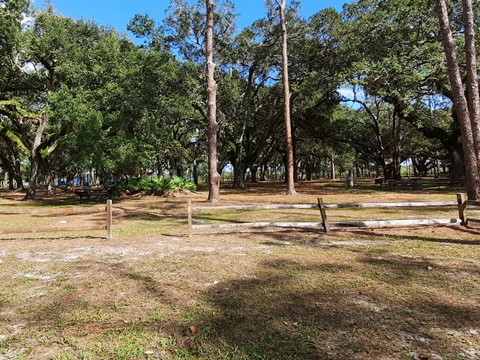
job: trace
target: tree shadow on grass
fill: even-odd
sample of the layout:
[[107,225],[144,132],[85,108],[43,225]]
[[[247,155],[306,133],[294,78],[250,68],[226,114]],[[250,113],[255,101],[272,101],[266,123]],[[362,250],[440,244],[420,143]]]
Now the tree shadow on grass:
[[[261,244],[281,247],[296,246],[310,246],[316,248],[321,247],[336,248],[345,247],[351,247],[352,244],[369,246],[375,243],[385,244],[386,245],[393,241],[400,240],[408,240],[461,245],[480,246],[480,237],[477,241],[477,236],[480,236],[480,229],[469,227],[454,227],[462,237],[465,233],[473,235],[472,239],[457,239],[450,237],[428,234],[419,234],[411,235],[400,233],[394,234],[391,227],[388,232],[384,232],[380,229],[348,229],[336,230],[325,233],[322,227],[315,228],[265,228],[262,230],[254,230],[250,229],[242,231],[238,230],[226,231],[220,231],[208,234],[211,236],[216,236],[220,237],[226,234],[230,235],[235,234],[245,239],[262,237],[266,239]],[[451,227],[435,226],[435,228],[440,229],[446,228],[451,230]],[[422,227],[417,227],[412,230],[422,230]],[[199,236],[205,235],[198,231]]]
[[[440,282],[447,283],[458,276],[464,279],[474,279],[480,276],[480,267],[476,264],[469,261],[458,260],[456,261],[452,260],[445,264],[445,261],[439,262],[421,257],[390,255],[374,257],[366,255],[357,261],[367,264],[370,268],[381,270],[383,276],[376,276],[376,280],[391,284],[402,286],[407,284],[413,280],[418,283],[422,283],[425,288],[431,287],[433,289],[439,286]],[[454,267],[451,263],[455,263]]]
[[[175,292],[175,284],[162,282],[162,273],[140,271],[131,265],[102,263],[98,271],[109,274],[111,284],[122,278],[137,297],[141,293],[148,306],[162,309],[171,304],[174,311],[164,313],[172,316],[163,318],[143,318],[131,324],[112,322],[108,317],[73,323],[68,315],[72,308],[94,310],[113,305],[114,296],[89,305],[82,301],[82,292],[62,295],[69,283],[59,284],[62,291],[25,311],[26,320],[36,324],[39,329],[50,324],[59,332],[75,330],[74,334],[79,334],[82,327],[95,326],[107,333],[130,333],[136,329],[152,332],[168,331],[171,338],[178,339],[175,347],[185,349],[191,358],[214,359],[390,359],[409,358],[413,352],[432,359],[434,353],[442,358],[458,358],[473,339],[467,333],[469,329],[478,329],[480,310],[475,302],[462,302],[454,297],[474,295],[474,290],[467,288],[458,290],[445,288],[450,273],[459,272],[456,266],[442,265],[441,271],[433,277],[426,267],[438,267],[434,262],[384,254],[381,258],[366,251],[355,259],[327,257],[297,261],[293,255],[273,258],[256,264],[253,276],[236,278],[195,290],[195,302],[190,303],[181,296],[183,292]],[[448,335],[453,329],[455,336]]]
[[[351,235],[373,238],[378,238],[385,239],[386,243],[389,239],[398,240],[414,240],[438,243],[453,244],[463,245],[478,246],[480,245],[480,229],[476,228],[462,227],[456,228],[459,233],[463,235],[465,233],[473,235],[471,240],[469,239],[456,239],[449,237],[438,237],[430,235],[410,235],[402,234],[382,233],[369,230],[360,230],[350,231]],[[439,227],[440,229],[443,227]]]
[[[308,265],[288,260],[266,261],[258,270],[261,275],[253,279],[239,279],[220,284],[206,291],[204,296],[215,310],[211,315],[198,318],[199,332],[189,345],[191,354],[207,354],[214,349],[221,349],[222,354],[230,352],[232,358],[289,359],[352,359],[403,358],[414,352],[429,355],[433,353],[449,358],[462,352],[462,339],[447,339],[443,329],[455,329],[461,332],[469,328],[476,328],[480,319],[480,310],[476,307],[448,301],[448,299],[407,287],[399,287],[369,278],[369,271],[360,269],[355,266],[340,266],[333,263]],[[399,258],[395,265],[409,270],[416,269],[417,265]],[[302,286],[302,279],[316,275],[317,282],[310,286]],[[410,283],[418,280],[416,274],[410,271]],[[378,264],[367,264],[368,268],[377,271]],[[433,329],[439,329],[438,335]]]

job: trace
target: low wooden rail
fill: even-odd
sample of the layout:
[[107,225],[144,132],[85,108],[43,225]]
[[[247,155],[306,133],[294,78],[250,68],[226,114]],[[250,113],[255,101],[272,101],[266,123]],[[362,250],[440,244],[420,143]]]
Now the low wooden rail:
[[[76,232],[87,231],[106,230],[106,239],[112,239],[113,211],[112,200],[107,200],[105,209],[106,213],[106,221],[105,225],[89,226],[78,226],[74,228],[70,227],[58,226],[24,229],[0,229],[0,234],[4,235],[11,234],[28,234],[62,232]],[[8,214],[21,214],[27,213],[24,211],[9,211]],[[28,213],[36,214],[40,214],[45,213],[40,210],[33,210]],[[70,213],[79,213],[76,211],[70,211]]]
[[308,228],[321,226],[323,223],[313,222],[264,222],[246,223],[224,224],[211,224],[193,225],[193,211],[210,210],[257,210],[280,209],[306,209],[319,208],[319,205],[305,204],[282,204],[260,205],[237,205],[215,206],[199,206],[193,207],[191,200],[188,200],[188,220],[189,236],[192,236],[194,229],[230,228],[239,228],[244,227],[251,228],[274,227],[285,227],[289,228],[296,227],[300,228],[304,227]]
[[[437,224],[450,225],[456,225],[465,224],[466,216],[466,211],[463,209],[465,201],[459,199],[464,194],[458,194],[457,202],[403,202],[393,203],[389,202],[367,203],[353,203],[325,204],[322,198],[317,198],[317,204],[286,204],[264,205],[244,205],[222,206],[192,206],[191,200],[188,200],[188,222],[189,236],[192,236],[194,229],[211,229],[246,228],[276,227],[295,228],[323,228],[326,233],[333,229],[338,229],[352,227],[367,227],[372,228],[395,227],[401,227],[419,225],[433,225]],[[315,209],[319,210],[321,221],[317,222],[266,222],[223,224],[193,224],[193,212],[205,210],[211,211],[220,210],[257,210],[280,209]],[[327,209],[356,208],[414,208],[417,207],[458,207],[459,218],[448,219],[444,218],[440,219],[417,219],[395,220],[373,220],[338,222],[329,222],[327,216]]]
[[[382,228],[389,227],[400,227],[422,225],[434,225],[438,224],[449,225],[459,225],[463,222],[460,218],[448,219],[449,218],[435,219],[412,219],[390,220],[368,220],[344,222],[328,222],[325,210],[325,215],[322,219],[326,233],[332,229],[336,229],[354,227]],[[458,206],[458,202],[406,202],[392,203],[388,202],[382,203],[365,203],[343,204],[324,204],[325,209],[332,208],[404,208],[427,207],[449,207]]]

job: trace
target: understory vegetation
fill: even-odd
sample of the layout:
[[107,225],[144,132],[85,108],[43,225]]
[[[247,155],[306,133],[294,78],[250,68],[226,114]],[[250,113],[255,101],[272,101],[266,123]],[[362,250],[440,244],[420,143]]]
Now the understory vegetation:
[[178,177],[173,177],[152,175],[146,178],[134,179],[130,179],[116,182],[112,188],[112,190],[118,194],[128,192],[128,193],[145,192],[153,194],[162,194],[172,192],[185,190],[192,191],[196,190],[197,186],[191,181],[187,179]]

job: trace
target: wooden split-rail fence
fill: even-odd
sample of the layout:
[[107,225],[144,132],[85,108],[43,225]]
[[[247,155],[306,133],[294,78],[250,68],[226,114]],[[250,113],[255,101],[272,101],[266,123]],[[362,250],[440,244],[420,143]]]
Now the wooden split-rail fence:
[[[9,229],[1,229],[0,225],[0,235],[17,234],[29,234],[44,233],[67,232],[76,232],[91,231],[106,230],[106,239],[112,239],[113,211],[112,200],[107,200],[105,210],[106,214],[105,223],[104,225],[91,225],[70,227],[68,226],[56,226],[37,228]],[[43,214],[43,212],[36,210],[31,211],[23,211],[14,214],[25,214],[30,213],[39,214]],[[78,213],[77,211],[73,211],[73,213]],[[12,215],[12,212],[7,213]]]
[[[467,212],[467,208],[473,206],[475,207],[480,206],[480,201],[471,201],[466,199],[466,194],[457,194],[457,202],[401,202],[353,203],[325,204],[322,198],[318,198],[316,204],[279,204],[257,205],[236,205],[214,206],[193,206],[190,199],[187,204],[189,236],[193,235],[195,230],[220,229],[251,228],[281,227],[286,228],[322,228],[326,232],[337,229],[346,228],[376,228],[417,226],[426,225],[467,225],[468,221]],[[320,222],[246,222],[226,223],[204,224],[194,224],[194,212],[225,210],[223,211],[236,210],[242,211],[249,210],[275,210],[278,209],[319,209]],[[426,207],[432,208],[447,207],[458,207],[458,218],[422,219],[390,220],[371,220],[336,222],[329,222],[327,216],[327,209],[380,208],[415,208]]]

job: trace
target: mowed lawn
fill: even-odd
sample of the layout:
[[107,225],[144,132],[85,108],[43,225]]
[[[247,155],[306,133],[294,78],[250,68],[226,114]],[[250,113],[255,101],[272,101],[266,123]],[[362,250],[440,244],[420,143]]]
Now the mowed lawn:
[[[349,229],[324,233],[322,228],[298,229],[202,230],[189,237],[187,222],[187,199],[197,205],[206,205],[207,192],[202,189],[195,193],[162,198],[138,195],[114,199],[113,240],[105,240],[105,230],[76,232],[74,227],[103,224],[105,204],[94,200],[80,202],[74,195],[61,193],[34,201],[22,201],[19,194],[8,192],[0,193],[0,229],[24,229],[69,226],[72,231],[54,233],[0,234],[0,359],[476,359],[480,358],[480,227],[473,222],[468,226],[424,226],[390,229]],[[347,189],[342,182],[302,182],[297,185],[298,197],[284,196],[284,183],[263,183],[252,185],[245,192],[222,186],[220,205],[293,203],[316,203],[319,196],[327,203],[415,201],[456,201],[457,189],[432,188],[383,192],[371,181],[356,182],[354,189]],[[250,221],[320,221],[318,210],[284,209],[268,211],[248,211],[228,210],[194,214],[194,224],[223,223]],[[329,211],[331,221],[389,219],[452,218],[459,216],[456,207],[444,209],[362,209]],[[480,218],[480,213],[472,210],[468,216]]]

